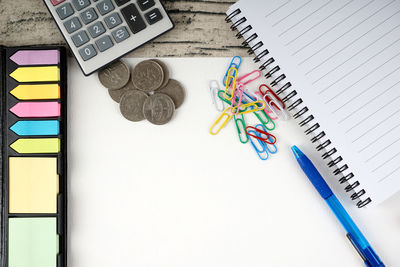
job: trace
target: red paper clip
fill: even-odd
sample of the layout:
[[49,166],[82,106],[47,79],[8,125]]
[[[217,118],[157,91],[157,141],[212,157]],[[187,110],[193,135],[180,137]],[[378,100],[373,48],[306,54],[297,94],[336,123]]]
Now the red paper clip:
[[[246,134],[254,138],[269,144],[275,144],[277,139],[276,138],[275,136],[263,130],[261,130],[252,126],[247,126],[245,129]],[[254,130],[255,131],[261,134],[267,136],[264,138],[265,137],[260,137],[256,135],[251,134],[248,129]],[[270,137],[272,140],[274,141],[270,141]]]
[[[277,101],[280,103],[283,108],[285,108],[285,105],[283,101],[276,95],[276,93],[265,84],[261,84],[259,87],[259,91],[262,95],[265,100],[265,101],[269,103],[272,100],[271,95]],[[274,102],[270,103],[276,107],[276,108],[280,110],[280,106],[279,108]],[[262,87],[266,87],[268,89],[263,92],[262,90]]]

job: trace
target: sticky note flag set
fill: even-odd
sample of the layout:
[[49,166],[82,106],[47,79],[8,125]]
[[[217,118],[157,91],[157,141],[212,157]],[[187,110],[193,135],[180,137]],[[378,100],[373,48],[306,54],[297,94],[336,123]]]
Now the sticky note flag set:
[[64,48],[58,47],[16,47],[10,48],[0,47],[0,79],[2,143],[2,152],[1,163],[3,167],[1,172],[0,187],[2,191],[0,228],[2,229],[0,236],[1,265],[9,267],[55,267],[66,266],[67,230],[67,158],[66,149],[67,121],[66,86],[67,77],[66,52]]
[[[233,119],[236,128],[239,141],[243,144],[249,143],[253,148],[258,156],[262,160],[267,160],[270,154],[277,154],[277,138],[271,133],[276,127],[275,121],[279,119],[285,121],[289,119],[289,115],[285,110],[285,104],[274,91],[265,84],[260,83],[259,79],[262,75],[260,70],[256,70],[239,76],[239,69],[242,59],[236,55],[231,61],[222,80],[224,90],[220,90],[219,82],[213,79],[210,83],[209,88],[212,102],[217,110],[221,113],[217,119],[212,125],[209,130],[210,134],[216,135]],[[250,120],[247,116],[253,115],[257,123],[250,125]]]

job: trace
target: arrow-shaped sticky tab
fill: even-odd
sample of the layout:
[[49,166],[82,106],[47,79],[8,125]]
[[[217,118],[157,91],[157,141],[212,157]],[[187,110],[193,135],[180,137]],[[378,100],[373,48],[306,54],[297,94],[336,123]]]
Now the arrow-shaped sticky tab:
[[22,154],[33,153],[58,153],[60,150],[60,139],[58,138],[38,138],[32,139],[22,138],[17,140],[9,146],[17,152]]
[[21,84],[16,87],[12,90],[9,92],[13,95],[18,99],[21,100],[27,100],[50,99],[59,99],[60,97],[60,86],[57,84]]
[[56,102],[19,102],[10,109],[10,111],[19,117],[56,117],[60,116],[60,103]]
[[48,120],[38,121],[34,120],[36,121],[19,121],[10,127],[11,130],[17,134],[21,136],[25,136],[46,135],[58,135],[59,133],[59,121],[55,120]]
[[19,65],[56,65],[59,63],[60,59],[60,52],[57,50],[20,50],[13,54],[10,58],[10,59]]
[[55,81],[59,81],[60,79],[60,72],[58,67],[56,66],[44,66],[42,67],[20,67],[13,71],[10,75],[14,79],[19,82],[43,82],[48,81],[50,82]]

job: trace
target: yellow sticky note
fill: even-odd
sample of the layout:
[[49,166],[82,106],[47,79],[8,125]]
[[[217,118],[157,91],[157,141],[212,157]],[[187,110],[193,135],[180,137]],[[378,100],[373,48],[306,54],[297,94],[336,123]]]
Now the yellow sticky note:
[[58,67],[56,66],[44,66],[42,67],[20,67],[13,71],[10,75],[14,79],[19,82],[32,82],[53,81],[59,81],[60,79],[60,71]]
[[59,177],[57,173],[57,158],[23,157],[9,157],[9,213],[57,213],[57,197],[59,190]]
[[9,146],[14,150],[19,153],[58,153],[60,150],[60,139],[58,138],[22,138],[17,140]]
[[18,99],[21,100],[26,100],[55,99],[59,99],[60,97],[60,86],[57,84],[21,84],[16,87],[12,90],[9,92],[13,95]]

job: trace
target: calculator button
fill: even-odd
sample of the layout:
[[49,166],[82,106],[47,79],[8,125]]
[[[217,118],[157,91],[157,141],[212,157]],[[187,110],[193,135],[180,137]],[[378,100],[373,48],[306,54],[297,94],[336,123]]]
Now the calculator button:
[[155,4],[154,0],[138,0],[138,4],[141,10],[144,11],[150,8],[155,5]]
[[104,20],[108,28],[111,29],[122,23],[122,21],[118,13],[113,13],[105,18]]
[[73,17],[73,18],[65,22],[64,25],[68,33],[72,33],[81,28],[82,26],[78,18],[77,17]]
[[115,0],[116,4],[119,6],[120,6],[130,1],[128,0]]
[[162,16],[159,10],[159,9],[156,8],[151,11],[145,14],[146,19],[150,25],[151,25],[157,22],[162,19]]
[[104,0],[96,5],[101,15],[104,15],[108,13],[113,10],[114,10],[114,6],[111,2],[110,0]]
[[89,41],[89,38],[86,32],[84,31],[80,31],[71,37],[76,47],[80,47],[81,46]]
[[79,52],[83,60],[86,61],[92,58],[97,55],[97,53],[93,45],[90,44],[79,50]]
[[113,45],[113,43],[110,37],[109,36],[105,36],[99,39],[95,42],[100,52],[103,52],[108,49],[112,47]]
[[51,2],[53,5],[54,6],[55,6],[65,1],[66,0],[51,0]]
[[116,42],[119,43],[128,38],[130,35],[127,30],[126,27],[123,26],[112,32],[113,37]]
[[74,11],[71,5],[72,4],[67,3],[62,6],[58,7],[56,10],[59,16],[62,20],[70,16],[74,13]]
[[146,25],[140,14],[138,10],[134,4],[130,4],[125,7],[121,9],[121,11],[131,30],[134,34],[137,33],[146,28]]
[[102,23],[100,22],[96,22],[88,27],[88,30],[90,34],[93,38],[95,38],[99,36],[105,32],[105,29]]
[[88,0],[72,0],[73,4],[78,11],[79,11],[90,5],[90,1]]
[[80,14],[80,15],[82,19],[85,24],[89,24],[90,23],[98,18],[96,11],[95,12],[94,8],[90,8],[88,9]]

